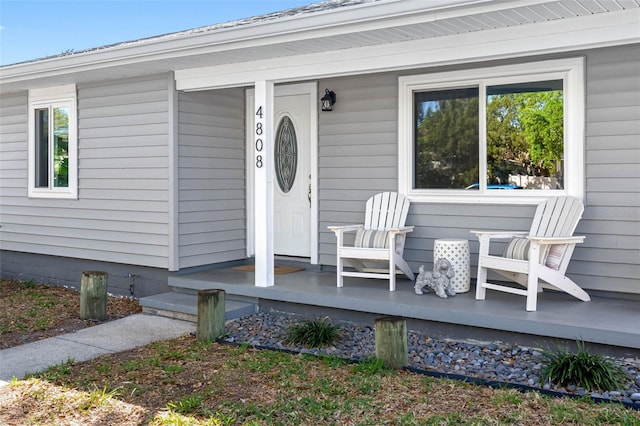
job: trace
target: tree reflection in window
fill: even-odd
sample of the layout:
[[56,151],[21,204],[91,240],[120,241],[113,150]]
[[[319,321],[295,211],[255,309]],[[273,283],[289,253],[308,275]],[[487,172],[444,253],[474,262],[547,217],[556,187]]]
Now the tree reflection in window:
[[[414,189],[480,189],[480,168],[485,168],[487,189],[564,189],[564,108],[562,80],[550,80],[494,85],[414,92],[414,116],[415,164]],[[480,147],[486,142],[486,162],[481,164]],[[481,90],[486,93],[484,108],[479,108]],[[485,135],[480,135],[481,121],[485,120]]]
[[415,92],[414,99],[416,123],[415,132],[416,149],[415,156],[415,188],[424,189],[463,189],[478,181],[479,167],[478,87],[422,92]]
[[564,185],[563,161],[564,157],[564,110],[562,84],[561,80],[491,86],[487,86],[487,184],[499,184],[512,183],[526,189],[562,189]]
[[53,146],[53,153],[54,187],[68,187],[69,183],[69,172],[68,168],[69,162],[69,115],[67,107],[54,108],[54,126],[53,131],[54,137]]

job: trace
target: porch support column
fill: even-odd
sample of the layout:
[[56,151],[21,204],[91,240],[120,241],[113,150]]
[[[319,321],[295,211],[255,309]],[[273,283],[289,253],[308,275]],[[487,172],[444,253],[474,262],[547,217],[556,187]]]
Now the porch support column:
[[273,144],[273,102],[274,85],[272,81],[255,81],[255,104],[254,109],[255,127],[253,131],[254,148],[253,157],[253,162],[255,169],[254,203],[255,209],[254,223],[255,235],[255,286],[264,287],[274,286],[273,216],[273,166],[272,162]]

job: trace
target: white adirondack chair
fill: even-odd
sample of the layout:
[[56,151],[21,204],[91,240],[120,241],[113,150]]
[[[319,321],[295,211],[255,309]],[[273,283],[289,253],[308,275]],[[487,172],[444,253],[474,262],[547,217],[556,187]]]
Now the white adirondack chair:
[[[396,273],[403,273],[413,281],[414,275],[407,263],[403,258],[404,247],[407,233],[413,231],[413,226],[405,226],[410,203],[403,195],[392,192],[385,192],[374,195],[366,202],[365,224],[327,227],[336,234],[337,241],[337,287],[343,287],[343,277],[359,277],[385,279],[389,279],[389,291],[395,291],[396,286]],[[345,233],[356,233],[354,245],[344,245],[344,239]],[[355,268],[356,272],[344,270],[345,263]]]
[[[590,301],[589,295],[573,281],[564,275],[576,244],[584,241],[585,236],[573,236],[574,231],[582,215],[584,207],[580,201],[572,197],[563,196],[551,198],[537,207],[530,232],[500,232],[470,231],[478,237],[480,242],[476,291],[476,300],[485,300],[486,289],[496,290],[526,296],[526,311],[537,311],[537,294],[546,288],[564,291],[583,301]],[[524,289],[487,282],[487,270],[493,270],[500,275],[525,287]],[[490,255],[490,243],[492,239],[512,239],[504,255]]]

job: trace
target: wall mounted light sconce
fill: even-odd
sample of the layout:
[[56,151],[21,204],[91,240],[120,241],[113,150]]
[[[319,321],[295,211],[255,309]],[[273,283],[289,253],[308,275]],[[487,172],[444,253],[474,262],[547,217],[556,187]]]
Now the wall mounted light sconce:
[[325,95],[321,98],[322,110],[323,111],[332,111],[332,107],[336,102],[336,94],[328,89],[325,89]]

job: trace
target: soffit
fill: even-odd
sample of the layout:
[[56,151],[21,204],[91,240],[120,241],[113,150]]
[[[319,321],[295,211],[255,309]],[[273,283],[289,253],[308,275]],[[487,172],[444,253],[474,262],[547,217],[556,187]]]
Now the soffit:
[[[302,28],[294,26],[297,19],[305,19],[313,13],[301,17],[291,16],[281,20],[258,21],[235,28],[213,26],[210,31],[205,30],[179,33],[127,43],[70,56],[65,56],[0,68],[0,83],[4,92],[49,85],[106,80],[141,75],[270,59],[331,52],[342,56],[350,49],[422,40],[426,41],[463,34],[476,33],[481,37],[483,31],[492,31],[509,28],[527,27],[562,20],[573,21],[577,19],[640,9],[640,0],[592,0],[585,2],[570,0],[479,0],[474,1],[440,0],[439,7],[426,9],[421,1],[410,0],[370,1],[341,1],[341,8],[320,11],[314,27]],[[370,7],[374,12],[366,19],[349,22],[349,11],[361,12]],[[269,34],[264,30],[270,26],[283,32]],[[396,13],[384,16],[385,11]]]

